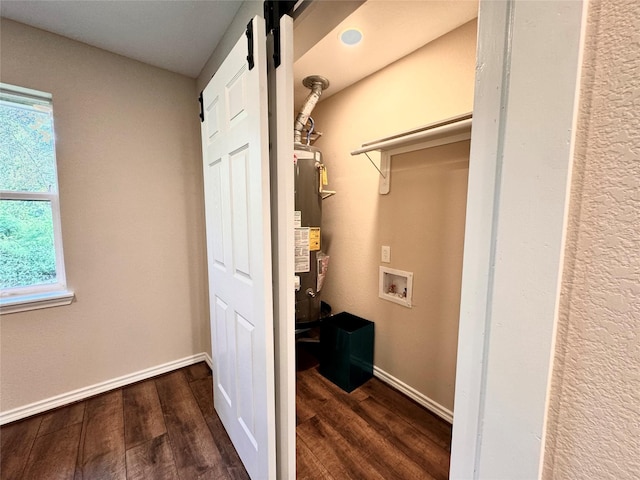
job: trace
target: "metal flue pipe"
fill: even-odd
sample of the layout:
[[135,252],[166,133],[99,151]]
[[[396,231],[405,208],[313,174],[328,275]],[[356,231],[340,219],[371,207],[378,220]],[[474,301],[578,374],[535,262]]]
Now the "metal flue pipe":
[[307,122],[310,115],[313,109],[317,103],[321,95],[323,90],[329,87],[329,80],[319,75],[314,75],[303,78],[303,86],[312,89],[296,118],[294,129],[294,143],[301,144],[302,135],[302,131]]

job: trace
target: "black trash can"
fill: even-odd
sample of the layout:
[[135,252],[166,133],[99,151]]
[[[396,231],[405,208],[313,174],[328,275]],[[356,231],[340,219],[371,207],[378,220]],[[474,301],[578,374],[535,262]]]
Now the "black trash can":
[[320,373],[347,392],[351,392],[371,378],[373,373],[374,323],[346,312],[344,312],[327,318],[322,321],[320,329]]

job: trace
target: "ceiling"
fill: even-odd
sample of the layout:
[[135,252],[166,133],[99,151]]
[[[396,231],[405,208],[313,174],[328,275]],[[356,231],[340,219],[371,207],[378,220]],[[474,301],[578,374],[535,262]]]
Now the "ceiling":
[[[7,18],[55,33],[152,65],[192,77],[197,77],[243,2],[235,0],[0,0],[0,15]],[[339,2],[320,1],[311,3],[295,21],[295,31],[296,47],[295,76],[295,106],[300,106],[309,92],[302,84],[302,78],[314,74],[326,76],[332,84],[322,97],[327,98],[354,83],[476,17],[478,0],[381,0],[355,1],[343,0]],[[363,40],[358,46],[346,47],[339,42],[338,34],[348,27],[357,27],[363,34]]]
[[[358,81],[418,49],[433,40],[477,17],[478,7],[478,0],[448,0],[444,1],[422,0],[368,0],[362,4],[325,36],[295,61],[294,67],[295,77],[294,82],[296,110],[300,107],[309,92],[302,84],[302,79],[309,75],[321,75],[329,79],[331,85],[323,94],[322,99],[327,98]],[[342,44],[339,39],[340,33],[353,26],[363,33],[363,40],[359,45],[349,47]],[[303,29],[296,25],[295,30],[296,40]],[[311,13],[308,18],[314,18]]]
[[183,0],[176,1],[142,0],[0,0],[0,15],[7,18],[67,37],[118,54],[194,78],[197,77],[237,12],[242,2],[238,1],[207,0],[203,1]]

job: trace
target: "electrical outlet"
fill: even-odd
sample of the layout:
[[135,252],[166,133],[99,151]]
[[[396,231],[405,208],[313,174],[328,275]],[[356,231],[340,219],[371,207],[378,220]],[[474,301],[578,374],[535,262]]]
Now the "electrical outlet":
[[390,263],[390,246],[382,246],[381,251],[381,261],[384,263]]

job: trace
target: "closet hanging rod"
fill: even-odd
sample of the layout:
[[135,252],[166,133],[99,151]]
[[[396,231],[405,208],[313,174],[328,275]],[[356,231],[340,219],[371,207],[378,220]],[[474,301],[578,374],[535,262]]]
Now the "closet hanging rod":
[[466,114],[430,124],[426,126],[367,143],[364,143],[361,148],[351,152],[351,156],[376,150],[384,151],[397,147],[444,136],[450,136],[470,130],[472,119],[472,113]]

